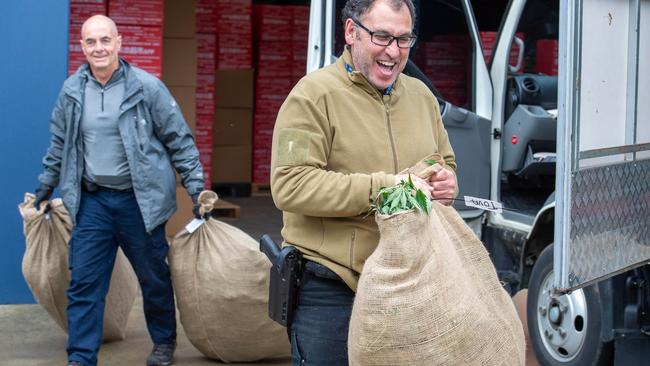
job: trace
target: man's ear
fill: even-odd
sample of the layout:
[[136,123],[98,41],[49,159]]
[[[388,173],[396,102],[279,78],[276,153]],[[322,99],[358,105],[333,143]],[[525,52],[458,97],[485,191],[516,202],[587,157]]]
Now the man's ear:
[[122,38],[120,34],[118,34],[118,36],[116,38],[117,45],[117,49],[118,51],[121,50]]
[[348,18],[345,23],[345,40],[347,45],[353,45],[356,39],[356,31],[357,33],[356,25],[352,19]]

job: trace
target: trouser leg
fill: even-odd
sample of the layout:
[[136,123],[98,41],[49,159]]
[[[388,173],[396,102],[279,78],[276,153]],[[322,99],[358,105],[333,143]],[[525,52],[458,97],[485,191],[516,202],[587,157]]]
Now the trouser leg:
[[348,366],[347,347],[347,341],[349,324],[354,297],[354,293],[343,281],[318,277],[312,273],[305,272],[299,293],[298,302],[291,327],[292,366]]
[[138,205],[133,194],[125,194],[121,202],[119,211],[115,218],[120,244],[136,273],[142,291],[144,312],[148,330],[154,344],[165,344],[174,343],[176,339],[176,325],[174,297],[169,267],[166,261],[168,246],[165,236],[164,224],[155,228],[151,233],[147,233]]
[[71,275],[71,281],[67,293],[68,302],[67,306],[68,336],[67,350],[69,360],[76,360],[85,365],[97,365],[97,353],[102,341],[103,317],[104,313],[105,299],[108,290],[117,248],[112,231],[112,225],[109,208],[101,194],[83,192],[75,226],[69,243],[70,247],[69,264]]

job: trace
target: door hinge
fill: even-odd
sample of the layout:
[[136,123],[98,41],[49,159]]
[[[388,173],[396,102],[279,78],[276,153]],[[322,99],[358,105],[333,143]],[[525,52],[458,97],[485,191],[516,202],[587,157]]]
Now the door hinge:
[[497,128],[496,127],[493,131],[493,135],[494,139],[500,139],[502,135],[501,132],[501,130]]

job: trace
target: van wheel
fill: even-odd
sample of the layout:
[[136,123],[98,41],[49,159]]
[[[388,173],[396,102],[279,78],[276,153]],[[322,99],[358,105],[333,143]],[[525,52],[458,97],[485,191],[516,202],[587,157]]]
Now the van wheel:
[[611,363],[612,342],[606,343],[601,342],[601,301],[610,301],[600,297],[597,285],[593,285],[558,297],[551,296],[553,285],[553,245],[549,245],[542,252],[534,266],[529,283],[527,314],[530,341],[540,364],[545,365],[561,365],[565,366],[578,365],[603,365]]

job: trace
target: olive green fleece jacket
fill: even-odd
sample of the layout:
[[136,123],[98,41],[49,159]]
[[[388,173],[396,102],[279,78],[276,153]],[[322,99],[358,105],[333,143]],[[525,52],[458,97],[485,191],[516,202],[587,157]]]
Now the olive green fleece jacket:
[[400,74],[388,95],[384,95],[371,85],[361,73],[354,71],[350,53],[347,48],[336,63],[311,73],[302,79],[289,94],[278,114],[273,134],[271,172],[271,191],[276,206],[283,211],[283,230],[284,245],[292,245],[298,248],[306,258],[324,265],[339,275],[352,290],[356,290],[359,275],[366,260],[376,247],[379,240],[378,228],[373,215],[367,215],[371,203],[380,188],[395,185],[395,174],[414,165],[423,158],[433,153],[440,153],[451,171],[456,171],[454,154],[443,126],[437,101],[427,87],[419,80]]

